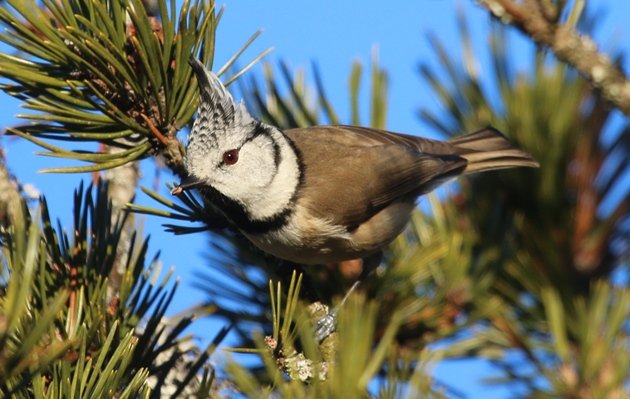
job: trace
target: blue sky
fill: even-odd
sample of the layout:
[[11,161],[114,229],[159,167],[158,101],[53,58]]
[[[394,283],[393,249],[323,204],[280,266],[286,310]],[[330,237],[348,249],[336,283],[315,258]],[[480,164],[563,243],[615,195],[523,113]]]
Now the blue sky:
[[[487,12],[470,1],[457,0],[362,1],[228,0],[218,33],[215,69],[220,66],[258,29],[263,28],[264,32],[244,55],[241,65],[268,47],[275,47],[267,59],[273,63],[283,59],[293,68],[304,68],[311,79],[310,63],[316,61],[322,74],[326,90],[344,121],[349,116],[348,79],[351,63],[359,59],[367,68],[374,48],[378,52],[381,67],[387,70],[389,78],[389,107],[387,127],[392,130],[427,136],[435,135],[418,119],[417,112],[421,107],[439,111],[439,105],[419,78],[418,65],[421,60],[436,64],[435,56],[429,48],[425,33],[432,32],[447,44],[452,54],[459,56],[459,38],[456,26],[456,11],[462,11],[471,25],[471,39],[480,58],[480,70],[483,77],[486,73],[488,20]],[[152,252],[161,247],[164,268],[175,267],[181,285],[173,307],[174,311],[184,309],[202,300],[205,295],[191,287],[196,272],[207,270],[207,238],[203,235],[179,237],[163,232],[160,225],[163,221],[156,218],[143,218],[144,231],[151,234]],[[37,148],[14,138],[0,137],[0,144],[6,152],[10,168],[22,183],[32,183],[47,196],[52,214],[69,224],[71,194],[80,179],[89,180],[88,175],[41,175],[36,172],[43,167],[62,166],[65,162],[33,155]],[[500,387],[490,389],[478,380],[491,375],[489,366],[479,361],[458,361],[439,365],[435,370],[436,378],[473,398],[504,398],[511,392]],[[605,51],[619,49],[630,55],[629,29],[626,18],[630,13],[630,2],[602,0],[597,5],[608,12],[601,23],[596,38]],[[17,102],[0,93],[0,118],[3,127],[16,123]],[[513,34],[511,51],[519,66],[526,70],[530,45],[517,34]],[[198,321],[193,332],[211,338],[220,327],[216,322]],[[151,187],[153,183],[152,163],[144,161],[144,185]],[[140,203],[151,204],[150,200],[140,194]],[[261,75],[261,67],[257,66],[250,73]],[[162,182],[171,180],[162,175]]]

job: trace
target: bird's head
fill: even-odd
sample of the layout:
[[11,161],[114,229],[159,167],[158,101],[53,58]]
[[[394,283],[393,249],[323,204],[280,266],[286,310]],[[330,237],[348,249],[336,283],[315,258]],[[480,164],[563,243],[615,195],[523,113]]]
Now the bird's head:
[[284,180],[287,187],[284,191],[282,182],[277,182],[277,177],[284,175],[278,172],[282,162],[282,144],[283,135],[277,128],[265,124],[253,118],[246,109],[243,103],[237,104],[216,75],[211,72],[198,60],[193,58],[190,62],[197,79],[201,98],[196,120],[189,135],[184,163],[189,176],[182,181],[179,189],[198,188],[203,187],[210,188],[228,200],[240,204],[252,218],[265,217],[276,211],[275,206],[265,205],[271,195],[276,202],[282,194],[284,198],[288,195],[280,192],[294,190],[296,182]]

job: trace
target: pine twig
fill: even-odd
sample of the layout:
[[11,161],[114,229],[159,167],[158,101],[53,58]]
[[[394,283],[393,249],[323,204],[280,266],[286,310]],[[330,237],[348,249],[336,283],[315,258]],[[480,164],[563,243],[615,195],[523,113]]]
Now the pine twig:
[[24,228],[25,224],[21,210],[22,206],[22,199],[18,190],[16,181],[11,176],[6,166],[5,161],[4,154],[0,148],[0,223],[7,223],[14,226]]
[[594,86],[609,101],[626,115],[630,116],[630,81],[618,65],[613,62],[608,56],[599,51],[596,43],[588,36],[578,33],[571,23],[560,24],[555,20],[561,13],[559,8],[552,13],[549,9],[549,3],[545,7],[540,0],[525,0],[521,2],[516,2],[512,0],[481,0],[480,2],[497,18],[503,22],[512,25],[531,38],[539,45],[550,48],[558,59],[572,66]]
[[[115,168],[107,170],[103,177],[108,184],[108,196],[112,203],[112,224],[116,223],[117,220],[124,217],[123,213],[126,212],[126,204],[132,202],[140,179],[140,174],[138,162],[130,162]],[[125,226],[121,232],[120,240],[116,250],[116,264],[112,269],[110,275],[110,294],[115,295],[118,291],[122,279],[128,262],[128,255],[134,233],[134,229],[135,221],[132,213],[125,221]],[[107,152],[114,153],[122,151],[120,148],[107,146]]]

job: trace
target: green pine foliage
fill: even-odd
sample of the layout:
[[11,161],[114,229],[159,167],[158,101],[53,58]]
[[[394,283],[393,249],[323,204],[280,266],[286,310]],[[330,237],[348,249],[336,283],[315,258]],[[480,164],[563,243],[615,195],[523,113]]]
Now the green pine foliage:
[[[159,0],[157,16],[149,16],[142,0],[90,1],[71,0],[57,1],[47,0],[41,8],[36,1],[10,0],[0,8],[0,19],[9,29],[0,35],[0,40],[18,50],[20,55],[0,54],[0,75],[12,82],[0,86],[4,92],[24,101],[24,107],[32,112],[18,115],[33,122],[9,129],[11,133],[31,141],[45,149],[44,155],[84,161],[89,165],[44,170],[48,172],[86,172],[108,169],[160,153],[176,173],[182,173],[181,150],[174,139],[176,133],[190,122],[197,103],[197,88],[187,61],[192,54],[199,55],[202,61],[212,65],[216,30],[222,12],[216,12],[213,2],[200,0],[186,0],[177,14],[174,1]],[[72,150],[54,145],[50,141],[95,142],[124,149],[115,155],[93,150]],[[226,70],[236,61],[242,49],[221,69]],[[235,77],[247,70],[247,65]]]
[[[569,68],[539,51],[532,52],[532,72],[518,74],[511,61],[505,29],[494,26],[491,49],[494,78],[489,80],[477,71],[474,58],[466,58],[466,68],[454,68],[455,62],[438,40],[431,41],[448,76],[441,81],[434,70],[423,64],[420,71],[448,112],[438,115],[422,111],[423,120],[447,135],[483,124],[491,124],[510,134],[512,139],[531,152],[541,165],[540,170],[516,170],[498,174],[485,174],[463,184],[462,193],[475,201],[458,203],[459,213],[476,231],[473,260],[493,252],[497,254],[490,264],[474,266],[492,280],[491,294],[502,310],[490,316],[488,327],[475,340],[483,339],[478,348],[492,348],[504,354],[496,363],[503,372],[501,382],[519,381],[527,388],[527,394],[536,397],[625,397],[630,376],[628,367],[628,291],[626,277],[620,285],[614,276],[627,274],[630,245],[627,221],[630,193],[626,189],[613,205],[602,206],[628,169],[628,147],[630,131],[626,120],[620,126],[610,123],[614,112],[588,83]],[[501,93],[501,105],[493,105],[483,89],[482,80]],[[463,55],[474,54],[472,45],[465,40],[466,30],[462,20]],[[604,134],[614,139],[605,141]]]
[[108,287],[108,277],[116,262],[116,251],[125,218],[111,223],[112,210],[105,184],[97,187],[79,188],[74,195],[74,224],[70,230],[55,229],[45,199],[41,200],[31,217],[27,210],[23,216],[28,221],[28,230],[17,230],[7,226],[2,230],[3,292],[1,313],[4,321],[0,333],[0,390],[7,397],[67,398],[74,397],[155,397],[169,381],[177,362],[187,362],[180,380],[175,385],[180,392],[200,372],[207,355],[181,350],[191,338],[180,334],[191,324],[191,318],[185,318],[168,327],[162,320],[178,285],[169,283],[170,273],[162,275],[157,257],[148,258],[148,241],[134,234],[127,258],[127,265],[118,292],[114,294]]

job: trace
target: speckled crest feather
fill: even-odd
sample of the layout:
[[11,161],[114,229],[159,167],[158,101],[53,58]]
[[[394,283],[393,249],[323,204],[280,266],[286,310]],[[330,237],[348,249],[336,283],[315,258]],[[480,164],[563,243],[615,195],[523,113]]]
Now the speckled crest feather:
[[250,116],[243,104],[237,104],[232,96],[214,73],[205,68],[201,62],[194,57],[189,60],[197,78],[201,99],[196,120],[188,137],[188,147],[200,146],[208,150],[215,147],[217,134],[225,134],[235,129],[255,123],[254,119]]

